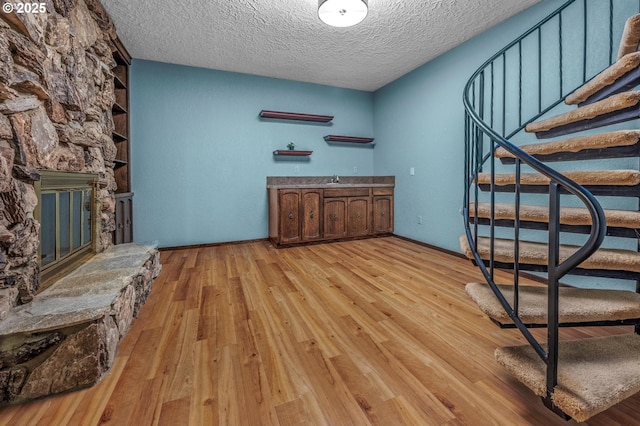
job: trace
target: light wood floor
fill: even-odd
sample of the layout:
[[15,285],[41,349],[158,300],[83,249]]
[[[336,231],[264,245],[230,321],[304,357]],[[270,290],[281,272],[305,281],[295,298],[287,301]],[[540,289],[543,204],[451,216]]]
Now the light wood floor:
[[[116,363],[106,378],[93,388],[22,405],[0,408],[0,425],[370,425],[572,425],[546,410],[539,399],[507,374],[492,358],[495,347],[524,343],[515,330],[500,330],[478,311],[464,293],[463,284],[481,277],[470,262],[393,237],[276,250],[264,242],[162,252],[163,270],[149,298],[120,347]],[[640,425],[640,399],[638,395],[591,419],[589,425]],[[630,327],[563,331],[564,338],[630,332]]]

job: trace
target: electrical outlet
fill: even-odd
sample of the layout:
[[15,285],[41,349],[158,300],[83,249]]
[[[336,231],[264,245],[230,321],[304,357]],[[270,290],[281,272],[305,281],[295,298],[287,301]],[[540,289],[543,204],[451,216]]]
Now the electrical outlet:
[[422,224],[423,222],[423,216],[419,215],[418,217],[417,215],[417,222],[418,224]]
[[353,168],[353,173],[356,174],[358,173],[358,168],[359,167],[355,166]]
[[295,166],[294,167],[294,172],[295,174],[299,174],[299,166],[297,165]]
[[414,176],[415,175],[415,171],[414,167],[410,167],[410,168],[409,172],[411,176]]

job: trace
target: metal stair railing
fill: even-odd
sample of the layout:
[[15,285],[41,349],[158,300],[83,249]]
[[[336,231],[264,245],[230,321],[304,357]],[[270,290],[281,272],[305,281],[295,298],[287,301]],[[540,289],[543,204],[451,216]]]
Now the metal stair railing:
[[[550,399],[557,382],[559,330],[559,280],[585,260],[600,247],[606,232],[606,221],[600,204],[588,190],[523,151],[510,141],[514,136],[523,131],[524,127],[558,106],[564,98],[614,61],[614,34],[622,32],[622,25],[614,22],[614,16],[621,5],[628,8],[630,2],[571,0],[564,4],[489,59],[472,75],[465,87],[463,97],[465,112],[465,160],[463,214],[467,239],[475,260],[489,285],[515,325],[547,366],[545,405],[559,413]],[[548,280],[548,316],[547,349],[535,338],[519,317],[518,295],[520,269],[519,254],[520,232],[521,172],[523,165],[549,178]],[[494,280],[495,261],[494,257],[496,185],[495,181],[496,161],[493,152],[500,146],[515,156],[514,217],[514,270],[513,274],[514,296],[513,301],[507,301]],[[560,263],[559,252],[560,240],[559,209],[561,192],[575,195],[585,206],[591,215],[592,227],[587,242],[572,255]],[[488,234],[490,243],[487,265],[478,252],[476,243],[479,237],[478,207],[481,197],[487,197],[481,191],[477,177],[487,167],[491,175],[489,198],[491,208]],[[597,33],[608,32],[603,49],[592,49],[594,32],[591,28],[594,14],[598,21]],[[576,39],[581,40],[581,61],[580,69],[575,70]],[[535,70],[536,78],[524,75],[524,67]],[[563,22],[572,22],[570,31],[563,27]],[[572,56],[571,67],[565,58],[570,52]],[[608,22],[602,23],[602,16],[608,17]]]

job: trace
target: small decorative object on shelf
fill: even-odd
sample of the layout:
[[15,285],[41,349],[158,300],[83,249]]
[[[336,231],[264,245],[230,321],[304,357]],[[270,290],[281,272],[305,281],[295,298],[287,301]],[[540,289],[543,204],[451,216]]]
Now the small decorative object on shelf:
[[290,150],[294,150],[295,146],[295,143],[292,141],[290,141],[288,145],[287,143],[287,148]]
[[311,155],[313,151],[294,150],[288,149],[290,150],[277,150],[273,152],[274,157],[275,156],[307,156]]
[[259,115],[262,118],[277,119],[286,120],[303,121],[314,122],[327,123],[333,120],[333,116],[310,114],[300,113],[284,112],[278,111],[262,110]]
[[326,135],[324,138],[325,141],[330,142],[340,142],[359,143],[364,144],[373,142],[375,138],[357,137],[352,136],[332,135]]

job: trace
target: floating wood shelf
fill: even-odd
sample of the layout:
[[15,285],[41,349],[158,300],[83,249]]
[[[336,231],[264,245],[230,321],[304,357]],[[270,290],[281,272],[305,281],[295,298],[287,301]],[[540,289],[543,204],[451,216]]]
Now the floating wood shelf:
[[273,152],[273,155],[280,156],[307,156],[311,155],[313,151],[292,150],[277,150]]
[[334,117],[333,116],[321,115],[298,113],[276,111],[262,110],[259,115],[261,118],[265,118],[286,120],[303,121],[314,122],[327,123],[331,121]]
[[357,143],[364,144],[373,142],[375,138],[355,137],[351,136],[333,135],[326,135],[324,138],[325,141],[330,142],[340,142]]
[[118,168],[127,165],[128,163],[127,161],[115,159],[113,162],[114,164],[114,168]]

